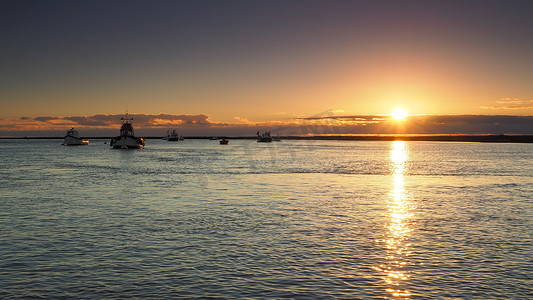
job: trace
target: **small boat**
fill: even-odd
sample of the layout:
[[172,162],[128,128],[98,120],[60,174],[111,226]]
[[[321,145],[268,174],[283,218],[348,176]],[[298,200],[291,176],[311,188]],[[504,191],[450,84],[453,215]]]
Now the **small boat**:
[[84,145],[88,145],[90,141],[86,140],[83,140],[79,135],[78,131],[73,128],[71,128],[71,129],[67,131],[67,133],[64,138],[62,145],[71,146]]
[[131,122],[134,118],[128,118],[127,112],[125,117],[121,118],[122,122],[122,125],[120,129],[120,135],[111,139],[110,146],[116,149],[142,149],[145,145],[145,141],[143,138],[139,138],[134,136],[134,131]]
[[257,133],[258,139],[257,137],[257,142],[272,142],[273,139],[272,139],[270,131],[264,133],[260,135],[259,130]]
[[176,131],[177,130],[172,130],[171,132],[167,132],[167,136],[166,140],[169,141],[179,141],[180,139],[180,137]]
[[223,139],[218,142],[222,145],[226,145],[230,142],[229,141],[223,138]]
[[217,140],[219,139],[215,136],[214,136],[210,138],[208,139],[210,140]]

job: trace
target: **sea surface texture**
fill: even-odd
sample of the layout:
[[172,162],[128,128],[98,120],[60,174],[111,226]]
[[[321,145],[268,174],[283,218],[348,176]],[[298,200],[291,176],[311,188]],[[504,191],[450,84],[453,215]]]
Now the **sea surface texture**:
[[188,140],[177,142],[148,139],[144,150],[113,150],[102,140],[92,140],[88,146],[71,147],[61,146],[61,140],[0,140],[0,299],[122,299],[126,298],[167,299],[268,299],[277,298],[312,299],[373,299],[396,298],[431,299],[533,299],[533,145],[441,142],[289,141],[258,143],[252,140],[230,140],[229,146],[208,140]]

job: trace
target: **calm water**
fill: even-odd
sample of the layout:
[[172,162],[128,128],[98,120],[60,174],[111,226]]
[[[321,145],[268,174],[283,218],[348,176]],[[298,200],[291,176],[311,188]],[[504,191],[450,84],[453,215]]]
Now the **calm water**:
[[417,142],[285,141],[263,145],[250,140],[232,140],[225,146],[209,140],[192,140],[176,143],[148,139],[145,150],[112,150],[101,140],[92,140],[89,146],[63,147],[60,140],[0,140],[0,298],[216,298],[380,299],[399,298],[533,299],[533,144],[496,144]]

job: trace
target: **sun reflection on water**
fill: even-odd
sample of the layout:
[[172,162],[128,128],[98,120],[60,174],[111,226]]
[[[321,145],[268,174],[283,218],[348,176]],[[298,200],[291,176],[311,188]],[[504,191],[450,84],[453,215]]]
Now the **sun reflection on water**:
[[409,157],[409,150],[407,144],[402,141],[394,141],[391,147],[390,156],[393,187],[387,200],[388,215],[389,221],[386,227],[388,229],[383,240],[376,241],[384,246],[387,254],[383,263],[373,268],[384,275],[383,279],[389,287],[385,291],[395,298],[411,298],[411,292],[406,288],[411,275],[407,268],[410,264],[409,258],[411,253],[410,249],[411,245],[409,241],[410,234],[412,230],[411,226],[412,222],[412,205],[410,201],[409,196],[404,187],[404,178],[406,171],[406,167]]

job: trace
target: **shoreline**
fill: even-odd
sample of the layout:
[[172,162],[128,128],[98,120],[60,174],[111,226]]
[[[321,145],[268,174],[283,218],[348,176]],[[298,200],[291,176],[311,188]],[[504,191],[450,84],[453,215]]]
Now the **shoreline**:
[[[281,140],[328,140],[351,141],[427,141],[450,142],[476,142],[499,143],[533,143],[533,135],[405,135],[389,136],[367,135],[355,135],[351,136],[280,136]],[[65,137],[55,137],[52,136],[48,137],[0,137],[0,139],[12,140],[31,139],[62,139]],[[218,138],[235,139],[256,139],[256,136],[221,136]],[[208,139],[213,136],[184,136],[185,140],[190,139]],[[109,139],[112,137],[83,137],[83,139]],[[149,136],[142,138],[146,139],[162,139],[162,136]]]

